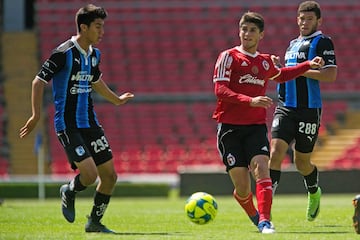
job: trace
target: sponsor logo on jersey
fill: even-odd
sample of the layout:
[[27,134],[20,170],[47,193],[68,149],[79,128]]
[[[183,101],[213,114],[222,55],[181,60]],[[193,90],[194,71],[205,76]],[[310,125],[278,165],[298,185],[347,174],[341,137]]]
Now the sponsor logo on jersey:
[[335,55],[335,54],[334,50],[324,50],[323,53],[323,55]]
[[241,65],[242,66],[247,66],[249,65],[245,62],[247,61],[243,61]]
[[77,94],[88,93],[92,92],[92,88],[90,87],[84,88],[83,86],[82,88],[74,86],[74,87],[71,88],[70,91],[71,94]]
[[41,71],[41,75],[45,78],[48,74],[44,71]]
[[306,57],[305,52],[287,52],[285,56],[285,60],[292,59],[306,59]]
[[251,75],[251,74],[248,74],[241,76],[239,80],[239,82],[240,84],[245,83],[257,85],[264,86],[265,84],[265,80],[259,79],[258,78]]
[[71,80],[72,81],[86,81],[91,82],[93,78],[93,75],[87,74],[87,72],[85,71],[78,71],[76,75],[72,75]]

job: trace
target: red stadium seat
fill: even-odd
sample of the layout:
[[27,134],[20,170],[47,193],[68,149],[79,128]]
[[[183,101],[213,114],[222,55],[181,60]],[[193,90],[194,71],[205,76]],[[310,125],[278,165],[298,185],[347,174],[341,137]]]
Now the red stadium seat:
[[[209,94],[213,92],[212,74],[217,56],[221,51],[239,44],[238,33],[238,19],[242,13],[249,10],[261,12],[267,22],[272,22],[266,28],[266,43],[260,43],[260,50],[283,56],[289,41],[297,36],[296,15],[297,4],[271,4],[267,1],[245,5],[235,0],[222,4],[217,1],[209,1],[204,7],[202,1],[164,1],[149,4],[144,1],[124,1],[120,4],[113,0],[105,4],[109,14],[106,24],[105,36],[99,47],[102,52],[102,69],[105,81],[116,88],[117,92],[130,91],[136,94],[153,94],[155,98],[162,93],[200,93]],[[211,117],[215,107],[215,102],[171,103],[164,100],[155,103],[132,103],[117,107],[107,104],[99,104],[94,107],[104,128],[113,150],[116,167],[120,173],[163,172],[175,173],[181,164],[221,164],[216,148],[216,123]],[[348,48],[349,45],[356,46],[360,44],[360,29],[358,25],[360,5],[333,4],[323,2],[322,7],[326,9],[322,29],[324,33],[330,35],[334,41],[339,69],[337,82],[321,84],[323,92],[337,92],[360,91],[358,64],[353,58],[359,54],[360,48]],[[49,55],[51,50],[74,33],[74,6],[81,6],[84,1],[74,1],[70,4],[66,0],[47,1],[49,0],[36,1],[37,29],[39,33],[40,58],[44,61]],[[52,166],[53,173],[66,173],[70,170],[63,167],[66,163],[65,155],[58,155],[63,152],[50,124],[50,152],[53,161]],[[335,120],[348,105],[344,102],[336,102],[331,103],[325,102],[322,121],[323,126]],[[268,126],[270,126],[274,108],[267,110]],[[274,92],[277,85],[270,83],[268,92]],[[341,37],[343,32],[347,32],[347,37]]]

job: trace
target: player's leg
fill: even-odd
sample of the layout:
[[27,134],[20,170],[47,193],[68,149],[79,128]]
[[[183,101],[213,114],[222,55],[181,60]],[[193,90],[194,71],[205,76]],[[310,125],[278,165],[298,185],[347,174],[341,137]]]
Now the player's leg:
[[270,155],[270,160],[269,164],[270,172],[270,176],[272,181],[273,195],[274,195],[280,181],[281,175],[281,166],[283,159],[284,159],[289,146],[288,143],[281,139],[276,138],[272,138],[274,139],[271,139],[270,150],[271,148]]
[[316,166],[311,163],[310,159],[311,153],[302,153],[296,150],[295,152],[294,162],[298,170],[302,175],[304,179],[304,183],[307,189],[308,193],[307,217],[307,221],[313,221],[318,215],[320,211],[320,207],[321,189],[318,185],[319,178],[319,174]]
[[[251,220],[257,227],[258,223],[258,213],[254,205],[253,200],[253,196],[251,190],[251,181],[249,172],[248,167],[249,163],[246,159],[246,157],[243,140],[244,141],[248,140],[241,134],[246,131],[246,127],[241,127],[225,124],[219,124],[218,127],[217,139],[218,145],[218,149],[222,157],[223,162],[235,188],[233,192],[233,195],[235,199],[244,210]],[[244,129],[244,131],[240,131],[239,128]]]
[[256,182],[256,194],[259,216],[259,221],[258,228],[260,232],[265,233],[274,233],[275,231],[270,221],[271,208],[272,204],[272,183],[270,178],[268,165],[269,163],[269,155],[257,155],[252,158],[250,166],[251,171]]
[[74,170],[78,168],[80,173],[77,175],[67,184],[62,185],[60,189],[60,193],[62,201],[62,212],[65,218],[69,222],[75,222],[75,197],[76,193],[82,191],[89,185],[95,182],[97,176],[97,172],[96,167],[90,155],[90,153],[84,143],[80,133],[77,131],[64,131],[58,133],[58,138],[60,142],[64,148],[68,158],[68,160]]
[[251,181],[248,168],[242,167],[235,167],[229,170],[229,175],[235,188],[233,192],[233,196],[249,217],[252,222],[257,226],[259,221],[259,215],[256,208],[255,208],[253,200],[253,195],[251,191]]
[[113,233],[113,231],[107,228],[100,222],[107,208],[117,180],[117,175],[114,166],[113,158],[111,150],[106,138],[102,129],[94,129],[92,130],[88,130],[83,134],[86,136],[88,148],[89,148],[94,159],[94,163],[95,163],[97,167],[97,171],[99,179],[94,196],[94,200],[92,209],[90,214],[88,217],[88,221],[85,227],[85,232],[96,232]]
[[270,221],[270,217],[272,202],[272,184],[269,172],[269,142],[267,136],[267,130],[266,125],[261,125],[257,126],[253,126],[249,129],[250,133],[245,144],[246,154],[246,158],[250,160],[249,167],[252,174],[256,183],[256,196],[258,208],[259,217],[259,221],[258,228],[261,233],[274,233],[275,231]]
[[296,113],[295,113],[288,109],[280,107],[277,107],[275,110],[274,117],[271,128],[271,132],[270,155],[270,160],[269,164],[270,172],[270,176],[272,180],[273,191],[273,195],[274,195],[280,181],[281,173],[281,166],[282,162],[285,157],[288,150],[290,144],[294,138],[297,128]]
[[356,195],[353,200],[354,212],[353,219],[352,217],[353,222],[353,226],[357,234],[360,234],[360,195]]
[[312,163],[310,158],[314,148],[317,139],[320,126],[321,109],[309,109],[303,111],[300,115],[302,119],[298,122],[298,133],[295,140],[295,147],[294,162],[298,171],[302,174],[306,188],[308,192],[307,221],[313,221],[318,216],[320,209],[320,204],[321,190],[318,184],[319,174],[316,166]]
[[91,157],[88,158],[80,162],[75,164],[79,170],[79,174],[74,177],[69,183],[70,184],[65,184],[61,186],[60,190],[62,201],[62,210],[63,214],[67,221],[74,222],[75,218],[75,196],[77,192],[80,192],[86,189],[86,187],[94,183],[97,177],[96,167]]
[[98,166],[99,180],[94,197],[94,202],[92,210],[88,217],[88,221],[85,227],[85,232],[100,232],[111,233],[115,232],[106,227],[100,222],[105,213],[107,208],[117,180],[117,175],[114,169],[113,159]]

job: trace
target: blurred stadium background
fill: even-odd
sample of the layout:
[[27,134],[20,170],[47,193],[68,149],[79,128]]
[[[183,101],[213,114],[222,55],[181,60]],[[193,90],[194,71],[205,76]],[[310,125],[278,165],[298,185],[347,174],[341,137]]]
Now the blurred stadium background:
[[[66,158],[53,130],[52,116],[54,111],[51,99],[51,87],[47,88],[42,120],[37,129],[26,139],[20,140],[18,136],[19,129],[31,114],[30,98],[31,81],[53,48],[77,32],[73,18],[78,8],[89,2],[104,6],[109,14],[105,28],[105,37],[98,47],[102,50],[102,68],[104,79],[116,92],[130,91],[135,93],[137,99],[117,108],[96,96],[95,108],[106,132],[113,150],[119,180],[163,181],[177,184],[179,170],[186,168],[198,168],[208,171],[212,169],[224,171],[216,149],[216,125],[211,116],[214,106],[212,75],[215,61],[220,51],[238,44],[238,22],[242,13],[249,10],[261,12],[266,20],[265,39],[260,45],[260,50],[283,56],[289,40],[297,36],[296,12],[299,1],[231,0],[218,1],[214,0],[118,0],[89,1],[45,0],[2,0],[0,4],[1,37],[0,58],[0,181],[36,180],[38,172],[43,170],[48,181],[63,180],[74,174],[69,167]],[[320,0],[324,21],[321,30],[333,39],[337,56],[338,78],[335,83],[323,84],[324,108],[321,133],[313,159],[321,171],[348,170],[360,170],[360,106],[359,102],[360,76],[358,57],[360,53],[360,2],[353,0]],[[284,169],[292,170],[290,153],[284,164]],[[275,85],[270,85],[269,95],[275,97]],[[273,108],[268,111],[269,125],[272,118]],[[38,162],[39,149],[43,160]]]

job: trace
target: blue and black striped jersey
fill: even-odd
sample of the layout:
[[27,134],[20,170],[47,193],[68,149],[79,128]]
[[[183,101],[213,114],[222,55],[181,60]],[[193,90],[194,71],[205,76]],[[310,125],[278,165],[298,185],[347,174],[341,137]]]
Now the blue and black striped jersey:
[[[285,66],[293,66],[304,61],[313,59],[314,57],[319,56],[323,58],[325,62],[324,68],[329,67],[336,67],[336,60],[334,46],[331,39],[327,36],[323,35],[321,31],[318,31],[309,36],[300,37],[291,41],[285,55]],[[277,88],[278,92],[279,105],[281,106],[297,108],[321,108],[322,106],[321,94],[320,90],[319,81],[301,76],[300,76],[295,79],[284,83],[278,84]]]
[[101,76],[101,72],[99,68],[100,60],[100,53],[99,49],[90,46],[88,53],[80,47],[74,37],[71,38],[54,49],[49,59],[44,62],[40,71],[37,77],[48,83],[52,78],[52,89],[55,107],[55,113],[54,120],[56,133],[66,129],[99,127],[100,125],[97,119],[96,114],[93,109],[93,101],[91,96],[92,88],[91,84],[99,80]]

